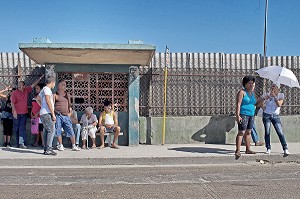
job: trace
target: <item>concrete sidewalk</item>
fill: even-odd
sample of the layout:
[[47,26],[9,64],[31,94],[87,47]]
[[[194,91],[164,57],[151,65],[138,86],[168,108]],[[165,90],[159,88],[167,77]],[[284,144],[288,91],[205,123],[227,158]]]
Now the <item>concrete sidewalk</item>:
[[[36,148],[32,147],[28,149],[21,149],[12,147],[8,148],[0,147],[0,159],[38,159],[45,158],[58,159],[65,158],[69,159],[74,158],[78,159],[99,158],[105,158],[109,159],[118,158],[160,158],[183,157],[234,157],[235,145],[233,144],[228,145],[206,144],[201,143],[197,144],[177,144],[155,145],[141,145],[134,147],[124,146],[120,146],[120,149],[114,149],[107,147],[103,149],[98,148],[94,149],[77,151],[73,151],[68,148],[64,151],[57,151],[57,156],[47,156],[43,155],[43,148]],[[248,155],[244,154],[245,147],[242,145],[241,151],[242,157],[246,156],[249,157],[266,156],[264,157],[273,156],[278,156],[284,154],[280,143],[272,143],[272,150],[271,155],[266,155],[265,152],[266,151],[265,146],[252,146],[250,149],[258,153],[254,155]],[[299,157],[300,153],[300,143],[288,143],[290,154]]]

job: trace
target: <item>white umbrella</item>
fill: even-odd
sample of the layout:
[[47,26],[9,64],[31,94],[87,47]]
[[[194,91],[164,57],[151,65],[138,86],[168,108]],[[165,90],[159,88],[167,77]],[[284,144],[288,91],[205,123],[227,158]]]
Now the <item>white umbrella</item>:
[[289,87],[296,87],[300,88],[299,83],[294,73],[290,70],[284,67],[278,66],[269,66],[260,69],[256,71],[259,75],[260,77],[269,79],[274,83],[279,83],[285,85]]

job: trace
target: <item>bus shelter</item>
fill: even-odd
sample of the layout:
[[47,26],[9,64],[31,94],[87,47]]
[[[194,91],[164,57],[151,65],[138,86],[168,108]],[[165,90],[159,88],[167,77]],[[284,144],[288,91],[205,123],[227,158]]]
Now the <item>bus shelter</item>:
[[103,103],[106,99],[112,101],[115,109],[118,113],[118,121],[124,136],[120,136],[118,141],[120,145],[125,145],[134,146],[139,144],[139,85],[140,81],[139,74],[139,66],[145,66],[149,65],[155,52],[155,46],[144,44],[141,42],[136,43],[130,42],[127,44],[112,44],[90,43],[52,43],[45,39],[35,39],[33,43],[20,43],[18,48],[23,52],[32,60],[38,64],[44,64],[46,76],[54,75],[58,81],[64,79],[67,84],[67,91],[71,96],[72,106],[78,113],[79,119],[86,107],[91,106],[98,117],[103,108]]

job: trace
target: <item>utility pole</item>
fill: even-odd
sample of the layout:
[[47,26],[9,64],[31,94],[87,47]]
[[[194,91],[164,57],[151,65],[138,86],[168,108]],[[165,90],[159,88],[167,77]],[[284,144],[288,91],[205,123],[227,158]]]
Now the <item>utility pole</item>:
[[263,67],[266,67],[267,62],[266,55],[267,47],[266,43],[267,37],[267,25],[268,9],[268,0],[266,0],[265,3],[265,14],[264,29],[264,50],[263,63]]

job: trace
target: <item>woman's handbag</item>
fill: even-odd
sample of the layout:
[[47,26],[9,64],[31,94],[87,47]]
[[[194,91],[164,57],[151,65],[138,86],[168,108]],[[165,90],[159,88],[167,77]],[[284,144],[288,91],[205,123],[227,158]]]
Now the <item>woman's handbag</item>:
[[39,118],[32,118],[31,121],[31,133],[34,134],[38,134],[39,132],[39,127],[38,129],[39,125]]

